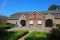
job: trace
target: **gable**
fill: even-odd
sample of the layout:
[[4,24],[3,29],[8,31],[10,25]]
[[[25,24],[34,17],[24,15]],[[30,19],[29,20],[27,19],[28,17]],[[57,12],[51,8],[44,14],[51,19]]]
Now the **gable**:
[[44,17],[38,12],[33,12],[29,15],[28,15],[27,19],[44,19]]
[[55,19],[55,17],[53,15],[49,14],[47,15],[46,15],[45,19]]

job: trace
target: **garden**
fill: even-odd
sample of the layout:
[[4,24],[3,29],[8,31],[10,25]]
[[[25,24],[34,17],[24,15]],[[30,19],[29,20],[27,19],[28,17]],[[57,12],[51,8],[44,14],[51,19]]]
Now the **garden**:
[[35,31],[31,32],[27,37],[26,35],[25,40],[46,40],[46,33],[44,32]]
[[7,23],[3,23],[5,24],[0,24],[0,29],[9,29],[15,27],[15,24]]
[[49,32],[47,33],[38,31],[34,31],[25,37],[24,40],[60,40],[60,30],[55,28],[54,28]]
[[58,24],[57,23],[56,28],[52,28],[52,30],[50,30],[47,34],[46,32],[34,31],[32,32],[23,39],[26,40],[60,40],[60,24]]
[[0,40],[17,40],[22,37],[28,33],[29,33],[29,35],[28,35],[23,39],[26,40],[60,40],[60,24],[57,24],[56,27],[58,28],[54,28],[47,33],[46,32],[36,31],[36,30],[31,32],[30,34],[29,31],[27,30],[20,30],[16,31],[18,30],[7,31],[6,29],[9,29],[14,27],[15,25],[16,24],[7,23],[3,23],[5,24],[0,24]]
[[2,33],[0,31],[0,40],[16,40],[21,37],[28,33],[28,31],[26,30],[21,30],[17,31],[10,31],[8,32],[6,31]]
[[17,31],[17,30],[8,31],[5,29],[9,29],[14,27],[15,25],[16,24],[7,23],[3,23],[5,24],[0,24],[0,40],[16,40],[21,37],[27,34],[28,32],[28,30],[21,30]]

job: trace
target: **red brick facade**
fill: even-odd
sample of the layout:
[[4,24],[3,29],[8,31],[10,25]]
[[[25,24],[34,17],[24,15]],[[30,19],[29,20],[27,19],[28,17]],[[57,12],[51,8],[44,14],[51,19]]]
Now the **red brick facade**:
[[[41,13],[37,12],[33,12],[28,15],[26,17],[25,15],[21,15],[18,20],[14,21],[16,20],[10,20],[12,21],[8,20],[8,22],[16,24],[16,21],[18,26],[22,26],[23,23],[26,25],[24,26],[26,27],[31,27],[29,26],[33,27],[37,27],[42,26],[40,27],[51,26],[49,25],[54,26],[57,24],[60,24],[60,19],[57,19],[52,15],[48,13],[46,16],[43,16]],[[21,22],[23,19],[25,22],[25,24],[24,21],[21,25]]]
[[[52,19],[52,26],[54,26],[54,24],[60,24],[60,19],[55,19],[55,17],[50,14],[46,15],[45,18],[42,14],[41,16],[41,13],[37,12],[32,12],[32,13],[26,16],[22,15],[19,19],[18,21],[18,25],[22,25],[20,23],[21,20],[25,20],[26,22],[26,27],[30,27],[30,20],[34,21],[33,22],[32,27],[39,27],[37,26],[45,27],[46,25],[46,20],[50,19],[51,21]],[[39,26],[38,22],[40,19],[41,23]]]

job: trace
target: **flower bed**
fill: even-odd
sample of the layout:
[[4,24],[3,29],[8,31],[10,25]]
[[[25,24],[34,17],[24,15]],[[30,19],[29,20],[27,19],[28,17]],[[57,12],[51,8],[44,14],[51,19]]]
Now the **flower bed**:
[[6,34],[8,35],[0,36],[0,40],[16,40],[21,37],[28,33],[28,31],[26,30],[22,30],[18,31],[11,31]]
[[34,31],[31,33],[26,37],[25,36],[25,40],[46,40],[46,33],[42,32]]

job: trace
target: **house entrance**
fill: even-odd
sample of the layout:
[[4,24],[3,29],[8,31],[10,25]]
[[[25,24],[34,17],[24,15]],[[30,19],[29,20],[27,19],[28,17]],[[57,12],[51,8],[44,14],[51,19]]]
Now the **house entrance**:
[[47,19],[45,23],[46,27],[53,27],[53,21],[51,19],[48,19],[48,21]]
[[20,21],[21,26],[26,26],[26,21],[25,20],[21,20],[21,23]]

